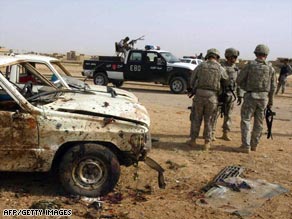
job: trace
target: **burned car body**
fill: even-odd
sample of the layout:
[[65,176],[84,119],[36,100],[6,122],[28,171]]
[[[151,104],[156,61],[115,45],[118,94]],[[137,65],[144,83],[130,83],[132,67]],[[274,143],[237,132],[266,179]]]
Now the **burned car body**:
[[19,65],[30,70],[37,79],[38,85],[37,92],[33,88],[35,84],[21,88],[7,79],[2,71],[0,75],[1,95],[7,95],[11,98],[0,98],[0,171],[20,171],[31,172],[35,171],[42,172],[57,168],[61,182],[66,190],[71,193],[88,196],[104,195],[113,189],[119,179],[120,171],[120,165],[131,165],[145,159],[147,152],[151,148],[150,121],[147,111],[141,104],[121,98],[114,98],[103,95],[98,95],[94,92],[85,90],[66,90],[58,89],[43,76],[39,74],[27,61],[14,57],[0,57],[0,69],[5,69],[5,66]]
[[[138,98],[132,93],[121,89],[115,88],[109,88],[105,86],[95,85],[90,85],[78,79],[73,77],[71,73],[66,69],[58,59],[52,57],[30,54],[21,54],[14,57],[23,59],[27,61],[43,75],[45,76],[56,85],[65,89],[71,89],[84,90],[85,89],[93,91],[98,95],[102,95],[108,92],[110,96],[113,91],[117,97],[126,99],[134,102],[138,102]],[[11,74],[15,75],[14,80],[10,79],[12,82],[17,83],[19,72],[13,72],[12,70]]]

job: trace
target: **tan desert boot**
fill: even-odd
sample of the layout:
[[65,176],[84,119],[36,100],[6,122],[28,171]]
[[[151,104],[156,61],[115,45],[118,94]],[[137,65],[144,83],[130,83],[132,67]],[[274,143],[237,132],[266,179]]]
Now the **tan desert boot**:
[[250,152],[250,148],[245,146],[239,146],[241,147],[237,148],[237,152],[244,153],[245,153],[249,154]]
[[203,150],[208,151],[209,150],[211,146],[211,142],[209,140],[205,140],[205,143],[203,147]]
[[190,145],[188,146],[196,147],[197,145],[196,143],[196,139],[191,139],[186,142],[186,144]]
[[222,139],[226,141],[231,141],[232,140],[230,136],[229,134],[228,136],[228,132],[223,132]]

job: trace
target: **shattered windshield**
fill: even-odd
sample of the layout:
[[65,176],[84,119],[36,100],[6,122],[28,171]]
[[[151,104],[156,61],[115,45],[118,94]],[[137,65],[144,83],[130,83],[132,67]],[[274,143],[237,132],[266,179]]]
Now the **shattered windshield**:
[[169,52],[162,52],[160,53],[167,62],[170,63],[180,62],[180,60],[172,54]]
[[60,62],[52,61],[51,62],[52,65],[58,73],[63,77],[64,76],[72,76]]
[[60,97],[65,91],[63,90],[54,90],[52,91],[47,91],[36,94],[27,98],[28,101],[31,102],[36,102],[34,101],[49,103],[54,101]]
[[[73,77],[69,72],[60,62],[56,61],[51,61],[51,63],[52,65],[62,78],[69,87],[73,89],[88,89],[90,88],[89,85],[82,81]],[[53,75],[52,78],[52,82],[53,80],[55,84],[57,83],[61,83],[59,82],[57,76]]]

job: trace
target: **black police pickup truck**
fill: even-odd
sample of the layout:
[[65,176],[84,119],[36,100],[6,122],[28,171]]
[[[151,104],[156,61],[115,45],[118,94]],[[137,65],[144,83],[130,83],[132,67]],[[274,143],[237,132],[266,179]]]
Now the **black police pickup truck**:
[[95,84],[102,85],[106,85],[110,82],[119,88],[125,81],[154,82],[170,86],[171,92],[177,94],[186,92],[192,70],[194,70],[194,65],[180,62],[176,57],[169,52],[161,50],[142,50],[134,49],[128,51],[124,59],[118,56],[108,57],[102,57],[98,60],[84,60],[82,75],[85,76],[92,77]]

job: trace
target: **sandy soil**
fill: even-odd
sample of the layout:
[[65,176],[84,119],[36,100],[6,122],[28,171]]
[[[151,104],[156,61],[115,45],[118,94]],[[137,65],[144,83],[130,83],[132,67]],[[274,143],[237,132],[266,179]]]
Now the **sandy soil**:
[[[157,173],[147,167],[144,163],[140,163],[138,168],[132,167],[127,168],[123,167],[120,180],[114,192],[104,198],[102,211],[97,211],[90,207],[86,201],[66,196],[56,180],[52,178],[50,174],[12,173],[0,173],[0,200],[1,218],[3,209],[10,208],[29,208],[33,202],[41,200],[51,200],[57,202],[64,208],[73,209],[73,218],[129,218],[133,219],[144,218],[154,219],[195,218],[219,219],[238,218],[234,215],[209,208],[204,208],[195,204],[196,200],[201,197],[199,190],[204,186],[224,167],[230,165],[241,165],[245,167],[244,177],[260,179],[264,179],[270,182],[279,184],[292,191],[292,87],[288,88],[286,94],[276,96],[274,109],[277,113],[274,122],[273,132],[274,140],[269,140],[264,133],[258,151],[250,154],[236,153],[234,149],[240,146],[240,111],[239,107],[235,107],[232,137],[233,141],[227,142],[219,138],[214,143],[210,151],[206,152],[190,147],[184,143],[188,138],[190,124],[188,107],[192,101],[185,95],[171,95],[167,87],[152,85],[128,83],[123,87],[135,93],[147,108],[151,117],[151,134],[160,141],[153,143],[153,148],[149,155],[165,168],[166,189],[159,189],[157,182]],[[266,218],[285,219],[292,218],[292,192],[269,199],[262,207],[258,208],[252,218]],[[220,137],[222,133],[221,128],[222,120],[219,118],[216,137]],[[199,144],[203,145],[203,139],[199,139]],[[139,177],[135,180],[135,176]]]

